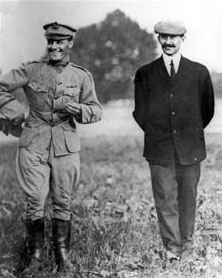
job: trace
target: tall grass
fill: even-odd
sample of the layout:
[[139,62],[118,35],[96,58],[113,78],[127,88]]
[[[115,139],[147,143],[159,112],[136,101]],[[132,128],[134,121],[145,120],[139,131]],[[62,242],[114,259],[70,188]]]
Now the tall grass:
[[[222,151],[218,140],[210,137],[208,147],[208,158],[202,163],[202,173],[198,196],[198,208],[196,222],[195,251],[193,261],[183,261],[177,265],[171,265],[165,269],[162,259],[162,244],[160,239],[156,213],[153,201],[148,164],[142,157],[143,140],[139,137],[127,137],[111,138],[103,137],[82,139],[81,166],[81,179],[78,187],[73,194],[72,211],[72,226],[71,259],[76,268],[76,274],[70,274],[70,277],[117,277],[121,278],[140,277],[196,277],[222,277],[221,243],[222,239],[222,177],[221,173],[222,163]],[[0,192],[0,271],[2,277],[17,277],[17,269],[20,262],[19,257],[23,249],[25,234],[24,221],[25,201],[23,193],[16,179],[14,161],[15,154],[17,147],[17,143],[9,143],[0,145],[0,171],[1,175]],[[54,266],[53,255],[51,244],[50,215],[50,200],[46,209],[47,231],[47,241],[45,253],[45,262],[42,272],[34,275],[34,277],[53,277],[52,271]]]

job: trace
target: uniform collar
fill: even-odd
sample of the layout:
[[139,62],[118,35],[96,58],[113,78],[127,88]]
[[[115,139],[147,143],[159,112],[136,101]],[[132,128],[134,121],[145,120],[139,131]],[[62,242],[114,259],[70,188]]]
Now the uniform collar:
[[67,66],[70,61],[70,56],[68,55],[66,55],[62,60],[58,61],[49,60],[49,64],[52,65],[52,66],[57,68],[58,67],[62,68],[66,66]]

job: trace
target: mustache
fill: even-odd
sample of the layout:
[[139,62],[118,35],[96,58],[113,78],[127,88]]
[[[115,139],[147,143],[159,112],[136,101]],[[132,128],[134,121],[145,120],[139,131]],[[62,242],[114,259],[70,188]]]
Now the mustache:
[[175,47],[175,45],[173,44],[163,44],[162,47]]
[[61,52],[61,50],[55,50],[51,48],[48,48],[48,52]]

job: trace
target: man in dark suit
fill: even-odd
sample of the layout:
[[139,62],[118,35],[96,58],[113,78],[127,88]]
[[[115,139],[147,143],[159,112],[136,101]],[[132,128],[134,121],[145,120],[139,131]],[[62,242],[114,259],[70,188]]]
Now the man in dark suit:
[[212,82],[207,68],[199,63],[188,60],[181,55],[181,46],[185,39],[186,29],[182,22],[158,22],[154,27],[154,31],[158,34],[158,39],[164,54],[156,60],[139,68],[135,77],[135,109],[133,113],[134,118],[145,134],[144,156],[149,163],[154,197],[163,244],[165,248],[166,257],[171,261],[180,259],[182,254],[191,254],[192,247],[196,206],[197,186],[200,176],[200,163],[206,156],[204,129],[212,119],[214,112],[214,96]]

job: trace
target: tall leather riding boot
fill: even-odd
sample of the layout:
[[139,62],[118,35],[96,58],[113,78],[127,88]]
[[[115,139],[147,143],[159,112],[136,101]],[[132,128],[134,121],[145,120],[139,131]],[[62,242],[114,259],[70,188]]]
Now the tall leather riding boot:
[[53,245],[54,247],[55,261],[58,267],[58,271],[66,267],[69,263],[68,261],[70,244],[71,228],[71,223],[72,222],[63,220],[57,219],[53,219],[52,225]]
[[27,220],[26,224],[27,236],[27,240],[30,253],[31,257],[31,259],[33,258],[40,261],[42,259],[43,253],[44,244],[45,240],[44,235],[44,220],[43,218],[32,221],[33,220]]
[[19,265],[18,272],[20,276],[19,277],[25,278],[34,277],[38,274],[42,267],[43,261],[43,255],[45,239],[44,234],[44,220],[42,217],[41,219],[33,220],[27,220],[26,223],[26,238],[27,244],[26,248],[21,257],[21,261]]

